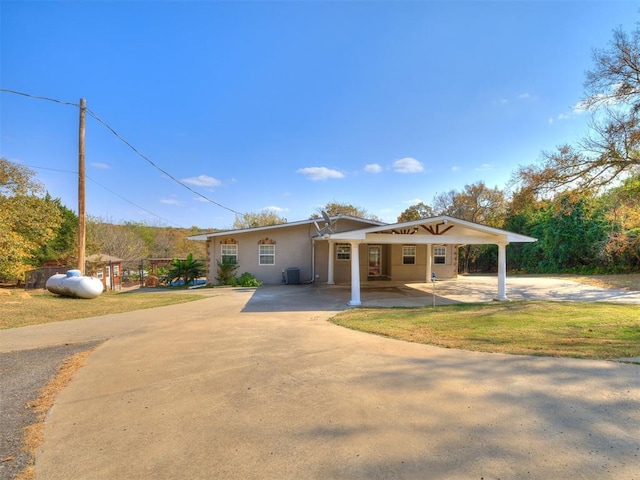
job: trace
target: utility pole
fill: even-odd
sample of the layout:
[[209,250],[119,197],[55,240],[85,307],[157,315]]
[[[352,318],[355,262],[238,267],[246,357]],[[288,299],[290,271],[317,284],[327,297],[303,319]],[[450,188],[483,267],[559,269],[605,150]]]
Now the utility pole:
[[79,163],[78,172],[78,217],[79,221],[78,228],[78,268],[83,276],[85,272],[86,220],[85,193],[85,129],[86,107],[86,100],[81,97],[80,102],[79,133],[78,159]]

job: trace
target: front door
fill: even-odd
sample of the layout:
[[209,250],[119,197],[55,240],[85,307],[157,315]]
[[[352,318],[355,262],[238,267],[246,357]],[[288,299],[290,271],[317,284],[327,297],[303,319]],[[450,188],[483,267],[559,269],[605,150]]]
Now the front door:
[[381,246],[369,246],[368,255],[368,277],[377,277],[381,275]]

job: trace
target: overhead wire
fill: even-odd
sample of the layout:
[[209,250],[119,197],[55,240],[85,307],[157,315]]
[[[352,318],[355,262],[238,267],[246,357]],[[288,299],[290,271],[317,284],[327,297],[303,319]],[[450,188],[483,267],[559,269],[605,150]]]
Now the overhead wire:
[[[85,174],[85,177],[92,182],[112,194],[118,197],[124,201],[145,212],[167,223],[175,226],[181,228],[186,228],[159,215],[154,213],[143,207],[126,198],[102,184]],[[78,175],[78,171],[65,170],[31,165],[21,164],[26,167],[36,169],[46,170],[67,173]]]
[[188,190],[207,201],[214,204],[219,207],[227,210],[237,215],[243,215],[242,213],[219,203],[198,192],[169,173],[160,167],[138,150],[109,125],[101,119],[93,112],[88,108],[86,108],[87,113],[109,130],[122,142],[134,151],[139,156],[152,165],[152,166],[177,183]]
[[127,199],[121,195],[96,181],[87,175],[84,176],[88,179],[112,194],[118,197],[124,201],[153,216],[179,228],[186,228],[182,226],[162,217]]
[[[244,214],[222,204],[206,196],[195,190],[159,166],[150,159],[124,138],[112,127],[93,112],[89,108],[85,107],[87,113],[111,132],[116,138],[129,147],[132,151],[170,179],[199,197],[219,207],[241,216]],[[35,99],[50,101],[61,104],[80,108],[79,104],[57,100],[52,98],[34,95],[9,89],[0,88],[0,91],[19,95]]]
[[64,105],[72,106],[76,107],[80,107],[80,105],[75,103],[68,102],[55,99],[48,97],[34,95],[26,93],[4,88],[0,88],[0,91],[10,93],[27,97],[40,100],[45,100]]

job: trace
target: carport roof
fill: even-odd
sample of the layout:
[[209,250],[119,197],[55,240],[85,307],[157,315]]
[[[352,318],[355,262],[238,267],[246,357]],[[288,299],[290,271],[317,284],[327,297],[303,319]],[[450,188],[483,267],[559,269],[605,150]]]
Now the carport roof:
[[529,242],[536,242],[535,238],[443,215],[429,218],[406,222],[373,226],[347,232],[333,233],[325,235],[321,238],[337,241],[365,241],[369,243],[400,243],[441,244],[491,244]]

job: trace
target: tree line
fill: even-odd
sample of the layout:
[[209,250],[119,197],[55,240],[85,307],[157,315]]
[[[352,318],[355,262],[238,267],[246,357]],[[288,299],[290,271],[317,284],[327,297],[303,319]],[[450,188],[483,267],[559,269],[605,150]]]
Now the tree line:
[[[505,189],[491,188],[481,181],[434,196],[430,205],[422,203],[410,207],[398,216],[398,222],[416,220],[442,214],[535,237],[539,242],[508,246],[508,268],[512,270],[543,273],[576,272],[640,272],[640,28],[628,33],[618,28],[607,48],[593,51],[594,68],[586,73],[584,96],[580,105],[590,116],[588,135],[570,144],[559,145],[554,151],[543,152],[538,163],[518,167]],[[76,254],[77,218],[74,212],[49,196],[30,169],[0,158],[0,281],[22,279],[26,270],[37,267],[47,260],[63,260],[71,264]],[[196,227],[189,229],[171,228],[134,222],[115,224],[107,219],[89,218],[87,225],[87,254],[96,253],[108,254],[132,262],[145,258],[187,257],[190,252],[197,259],[205,258],[204,243],[185,240],[187,236],[202,232]],[[496,269],[496,246],[464,245],[460,250],[460,264],[462,272],[489,271]],[[269,210],[237,216],[233,228],[247,228],[286,223],[286,219]],[[331,215],[344,214],[362,218],[380,220],[362,208],[333,201],[309,216],[317,219],[322,209]]]

